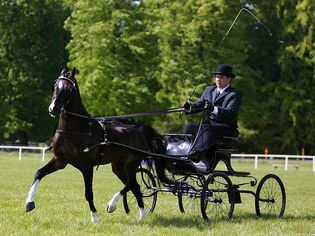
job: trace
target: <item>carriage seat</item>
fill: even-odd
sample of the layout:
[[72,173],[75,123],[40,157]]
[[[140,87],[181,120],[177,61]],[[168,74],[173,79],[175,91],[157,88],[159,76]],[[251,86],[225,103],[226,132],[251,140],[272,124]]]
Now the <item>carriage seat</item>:
[[239,139],[238,137],[228,136],[222,136],[218,138],[215,144],[215,149],[218,151],[228,151],[232,152],[235,151],[235,147]]
[[[224,162],[227,168],[227,174],[237,176],[246,176],[250,174],[249,172],[238,172],[233,169],[231,165],[231,155],[235,150],[236,145],[238,141],[238,137],[230,136],[222,136],[217,139],[213,149],[210,151],[209,156],[205,156],[201,162],[197,163],[191,162],[189,163],[180,161],[170,162],[168,168],[169,171],[174,174],[181,174],[185,173],[194,174],[198,173],[200,174],[207,175],[214,171],[217,165],[220,161]],[[165,134],[164,136],[167,141],[167,155],[181,157],[185,156],[184,160],[187,160],[187,155],[191,145],[192,141],[192,137],[190,136],[178,134]]]
[[225,165],[228,171],[222,171],[220,172],[224,172],[229,175],[236,176],[247,176],[251,173],[247,172],[244,172],[236,171],[232,168],[231,161],[231,156],[232,154],[235,150],[236,145],[239,139],[237,137],[225,136],[221,136],[216,142],[212,151],[213,152],[211,156],[203,159],[202,162],[197,163],[194,163],[194,165],[199,172],[203,174],[209,174],[217,170],[216,169],[217,165],[221,160]]

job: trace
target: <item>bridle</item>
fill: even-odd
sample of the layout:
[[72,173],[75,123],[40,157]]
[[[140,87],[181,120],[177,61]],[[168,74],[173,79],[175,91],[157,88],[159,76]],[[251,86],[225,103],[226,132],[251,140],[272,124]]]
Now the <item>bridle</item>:
[[[54,89],[55,84],[59,81],[62,80],[64,80],[70,83],[71,85],[72,83],[71,91],[75,90],[76,88],[76,83],[74,81],[63,75],[62,75],[58,77],[59,78],[55,80],[52,85],[52,89]],[[69,74],[68,72],[67,74]]]
[[[61,108],[61,109],[68,105],[70,101],[70,99],[75,91],[77,86],[76,85],[75,81],[74,81],[66,76],[65,75],[61,75],[53,82],[52,86],[52,90],[55,91],[55,87],[56,83],[61,80],[66,81],[70,84],[67,86],[67,90],[66,94],[61,94],[62,92],[65,93],[64,88],[62,89],[52,97],[52,100],[55,100],[56,103],[56,98],[63,95],[61,103],[62,103]],[[69,75],[69,73],[66,74]]]

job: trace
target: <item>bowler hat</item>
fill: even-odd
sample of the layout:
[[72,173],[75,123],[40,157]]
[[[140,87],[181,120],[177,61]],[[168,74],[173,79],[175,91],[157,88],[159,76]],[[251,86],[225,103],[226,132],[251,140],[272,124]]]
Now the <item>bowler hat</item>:
[[216,69],[217,70],[213,71],[213,74],[224,75],[228,76],[232,78],[236,77],[235,76],[235,75],[232,71],[232,67],[230,65],[226,64],[219,64]]

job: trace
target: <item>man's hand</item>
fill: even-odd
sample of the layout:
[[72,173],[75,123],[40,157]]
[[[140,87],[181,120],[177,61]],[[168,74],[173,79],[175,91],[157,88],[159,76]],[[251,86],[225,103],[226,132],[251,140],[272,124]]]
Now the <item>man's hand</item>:
[[212,112],[214,110],[214,106],[213,105],[210,101],[206,100],[205,102],[204,109],[209,112]]
[[191,109],[191,103],[189,99],[185,100],[185,101],[182,105],[182,109],[183,107],[186,113],[190,113]]

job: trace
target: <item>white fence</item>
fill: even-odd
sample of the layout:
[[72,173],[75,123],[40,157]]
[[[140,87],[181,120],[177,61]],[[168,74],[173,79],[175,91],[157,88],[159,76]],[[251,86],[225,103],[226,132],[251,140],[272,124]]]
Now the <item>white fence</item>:
[[[315,172],[315,156],[289,155],[285,155],[267,154],[269,155],[261,154],[232,154],[232,157],[243,158],[254,158],[255,168],[256,169],[258,169],[258,162],[259,158],[262,159],[267,159],[265,158],[273,159],[275,158],[280,159],[284,159],[284,163],[283,166],[285,171],[287,171],[289,166],[290,166],[289,161],[289,159],[302,160],[312,160],[313,164],[313,172]],[[40,147],[20,146],[0,146],[0,150],[6,149],[13,150],[11,149],[18,150],[19,152],[19,160],[22,160],[22,151],[25,150],[39,150],[41,153],[42,161],[45,161],[45,152],[47,151],[48,147]]]
[[45,161],[45,153],[48,148],[49,147],[38,147],[22,146],[0,146],[0,150],[6,149],[10,150],[14,149],[12,150],[18,150],[19,152],[19,160],[22,160],[22,151],[25,150],[39,150],[41,153],[42,161]]
[[255,169],[258,169],[258,162],[259,158],[263,159],[262,158],[266,159],[267,158],[272,159],[276,158],[279,159],[284,159],[284,164],[283,164],[285,172],[286,171],[287,171],[290,164],[289,163],[289,159],[302,160],[312,160],[313,164],[313,172],[315,172],[315,156],[290,155],[286,155],[268,154],[269,155],[261,154],[232,154],[232,157],[245,158],[245,157],[254,158],[255,160]]

